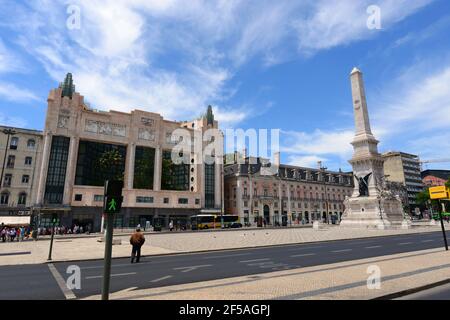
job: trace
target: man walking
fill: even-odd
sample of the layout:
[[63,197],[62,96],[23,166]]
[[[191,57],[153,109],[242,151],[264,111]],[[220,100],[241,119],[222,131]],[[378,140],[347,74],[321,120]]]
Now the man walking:
[[130,243],[132,246],[131,263],[134,263],[135,256],[136,258],[136,263],[139,263],[141,252],[141,248],[145,241],[145,237],[144,236],[141,232],[140,228],[137,228],[135,232],[131,235],[130,239]]

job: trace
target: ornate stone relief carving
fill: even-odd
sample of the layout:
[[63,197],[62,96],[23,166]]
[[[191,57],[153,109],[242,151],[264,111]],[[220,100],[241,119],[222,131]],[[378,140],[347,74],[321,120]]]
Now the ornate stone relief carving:
[[70,118],[69,116],[59,115],[58,120],[58,125],[57,123],[58,128],[67,128],[68,126],[69,118]]
[[88,132],[105,135],[111,135],[115,136],[124,137],[126,136],[126,125],[114,124],[100,121],[92,120],[87,119],[85,123],[85,131]]
[[150,118],[142,117],[141,118],[141,123],[146,126],[150,126],[153,127],[155,122],[155,120]]
[[155,134],[154,130],[151,130],[147,128],[139,128],[138,137],[141,140],[155,141]]

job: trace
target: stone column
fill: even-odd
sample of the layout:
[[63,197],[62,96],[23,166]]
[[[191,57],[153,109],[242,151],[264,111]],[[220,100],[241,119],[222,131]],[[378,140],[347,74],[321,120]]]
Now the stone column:
[[241,221],[242,224],[244,221],[243,201],[242,197],[243,195],[242,189],[243,187],[243,183],[242,178],[238,177],[236,183],[237,181],[236,192],[236,206],[240,221]]
[[65,205],[70,205],[71,201],[71,196],[73,188],[76,169],[76,165],[78,150],[79,139],[75,137],[70,137],[70,142],[69,151],[66,169],[66,176],[64,188],[63,203]]
[[47,176],[48,164],[50,153],[51,148],[52,136],[50,132],[46,132],[45,134],[41,165],[39,172],[39,178],[38,189],[37,193],[36,204],[41,205],[42,205],[44,201],[44,197],[46,181]]
[[222,179],[221,175],[222,173],[221,169],[222,165],[219,163],[215,163],[215,167],[214,165],[215,171],[215,189],[214,187],[215,193],[215,208],[220,208],[222,207],[221,204],[222,184]]
[[135,154],[135,145],[136,144],[132,143],[128,146],[127,151],[126,168],[126,182],[125,187],[130,190],[133,189],[134,172]]
[[155,150],[154,169],[153,189],[155,191],[159,191],[161,190],[161,186],[162,162],[162,156],[161,147],[157,146]]

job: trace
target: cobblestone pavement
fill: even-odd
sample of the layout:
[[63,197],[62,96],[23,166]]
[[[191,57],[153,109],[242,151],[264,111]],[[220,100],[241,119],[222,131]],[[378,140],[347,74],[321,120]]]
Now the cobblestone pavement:
[[[405,290],[412,289],[443,280],[450,277],[450,253],[440,249],[433,249],[365,259],[356,260],[339,263],[281,271],[263,274],[200,282],[156,288],[139,290],[131,288],[110,294],[110,299],[152,299],[159,300],[170,299],[179,300],[183,299],[203,300],[207,299],[216,300],[230,299],[235,300],[274,299],[292,300],[307,299],[337,300],[348,299],[371,299]],[[369,276],[372,275],[374,268],[378,268],[381,277],[380,286],[369,288],[367,284]],[[86,299],[97,299],[101,297],[97,295]]]
[[[415,227],[406,230],[398,229],[385,230],[342,228],[327,225],[317,231],[311,228],[268,229],[229,231],[220,231],[189,233],[179,233],[149,234],[145,236],[147,240],[142,249],[142,255],[152,255],[210,250],[253,247],[261,246],[347,239],[423,232],[440,231],[440,225]],[[52,257],[54,261],[66,261],[92,259],[102,259],[104,254],[104,242],[98,242],[99,237],[73,238],[69,239],[59,238],[54,241]],[[42,263],[47,261],[50,241],[46,240],[8,243],[0,243],[0,265],[8,265]],[[113,245],[113,257],[127,257],[130,253],[129,236],[120,235],[114,238],[122,240],[122,245]]]

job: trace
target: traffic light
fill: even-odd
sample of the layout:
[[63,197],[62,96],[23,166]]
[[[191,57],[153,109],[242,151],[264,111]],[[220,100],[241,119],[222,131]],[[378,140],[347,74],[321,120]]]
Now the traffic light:
[[52,216],[52,224],[55,225],[56,225],[58,220],[58,216],[57,213],[53,213]]
[[115,180],[108,180],[105,182],[104,201],[104,205],[103,212],[110,214],[118,213],[120,212],[123,199],[122,194],[123,185],[123,181]]

